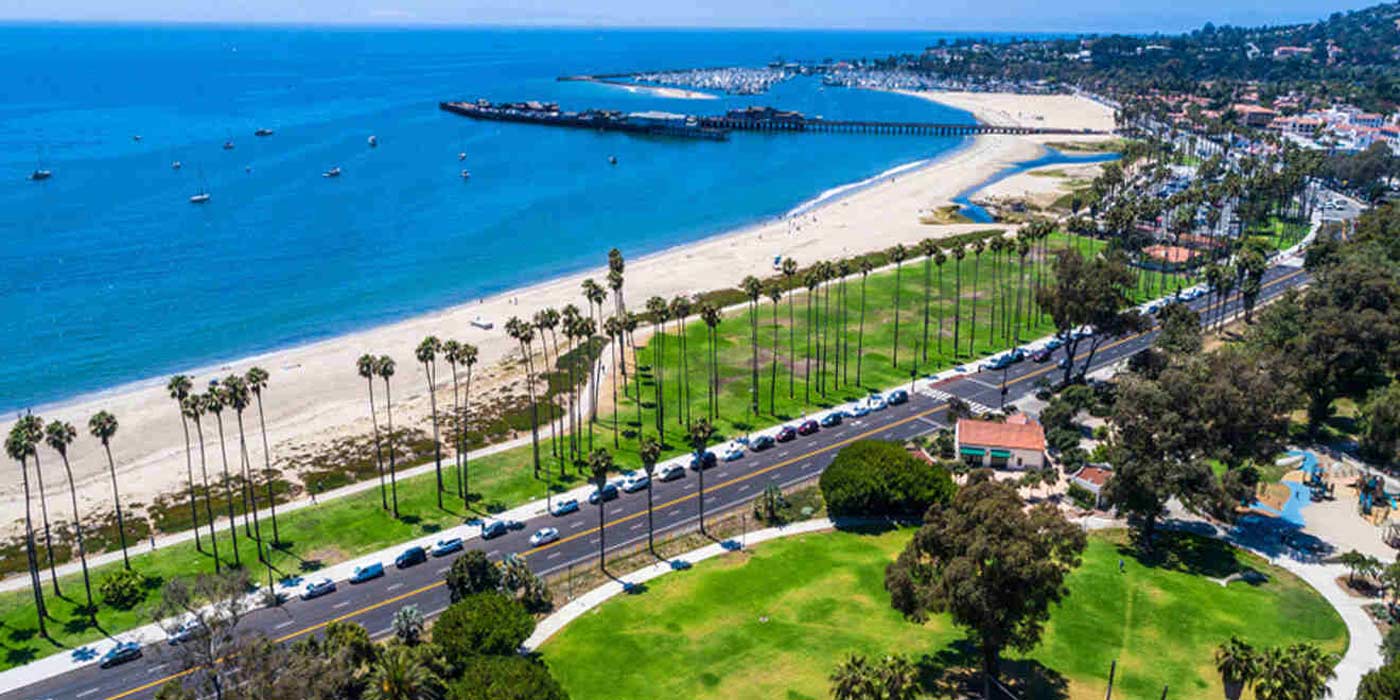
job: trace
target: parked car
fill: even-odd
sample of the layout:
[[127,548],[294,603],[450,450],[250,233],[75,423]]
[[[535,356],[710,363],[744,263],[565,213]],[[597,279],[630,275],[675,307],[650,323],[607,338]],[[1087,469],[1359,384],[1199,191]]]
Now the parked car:
[[203,630],[203,624],[197,619],[191,618],[180,625],[168,633],[167,640],[169,645],[174,646],[192,639]]
[[308,581],[299,597],[303,600],[309,600],[329,594],[336,590],[336,585],[334,581],[326,576]]
[[555,541],[559,539],[559,531],[553,527],[545,527],[538,530],[530,536],[529,541],[532,546],[537,547]]
[[615,483],[606,483],[601,490],[596,488],[588,497],[588,502],[593,505],[597,505],[604,501],[608,501],[613,500],[619,497],[620,491]]
[[120,642],[101,657],[100,667],[105,669],[129,662],[142,657],[142,650],[139,644],[135,642]]
[[557,517],[578,511],[580,508],[579,500],[572,498],[555,500],[550,508],[550,514]]
[[356,567],[349,579],[349,583],[357,584],[383,576],[385,572],[383,564],[379,562],[375,562],[364,566]]
[[739,460],[744,456],[745,452],[743,445],[736,443],[727,444],[720,456],[723,461],[728,462]]
[[771,435],[759,435],[750,440],[749,449],[756,452],[768,449],[774,446],[775,440]]
[[629,493],[636,492],[647,488],[650,483],[650,478],[644,471],[633,471],[627,473],[621,485],[622,491]]
[[717,457],[713,451],[707,450],[701,454],[692,457],[690,465],[692,470],[698,470],[713,468],[718,462]]
[[843,414],[839,411],[831,411],[823,416],[820,420],[820,425],[823,427],[833,427],[841,425],[843,420]]
[[901,389],[897,389],[890,392],[887,398],[888,405],[901,405],[908,402],[909,396],[907,390]]
[[862,417],[866,416],[870,413],[871,409],[867,406],[866,402],[863,400],[853,404],[845,413],[851,417]]
[[685,477],[685,468],[679,464],[671,463],[660,468],[657,474],[657,479],[663,482]]
[[1070,365],[1070,358],[1068,356],[1060,358],[1062,359],[1056,364],[1059,369],[1067,369]]
[[1064,345],[1064,340],[1058,336],[1055,336],[1045,343],[1044,348],[1052,351],[1061,347]]
[[1054,351],[1047,347],[1034,351],[1030,356],[1030,359],[1034,362],[1039,363],[1043,363],[1049,360]]
[[[464,550],[464,541],[459,537],[441,539],[434,543],[430,549],[430,554],[434,557],[440,557]],[[493,521],[482,525],[482,538],[487,539],[503,534],[507,531],[503,522]]]
[[395,566],[400,569],[407,568],[426,561],[428,557],[426,550],[420,546],[414,546],[405,550],[396,557],[395,562]]
[[799,435],[806,436],[814,434],[819,431],[819,423],[815,420],[809,419],[802,422],[797,428],[797,432]]
[[881,394],[875,393],[865,399],[865,404],[868,409],[872,411],[880,411],[885,409],[888,405],[886,398]]
[[776,435],[776,442],[788,442],[794,440],[797,436],[797,432],[795,428],[786,424],[780,429]]

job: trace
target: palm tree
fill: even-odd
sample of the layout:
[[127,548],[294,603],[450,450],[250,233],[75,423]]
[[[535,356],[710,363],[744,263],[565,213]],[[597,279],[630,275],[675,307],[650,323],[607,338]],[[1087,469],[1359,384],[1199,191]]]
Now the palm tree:
[[[610,269],[608,275],[608,286],[612,293],[615,305],[615,316],[620,319],[625,319],[627,315],[622,295],[624,280],[623,271],[624,265],[620,251],[615,248],[609,253]],[[622,372],[624,396],[627,390],[627,369],[624,355],[620,368]]]
[[831,692],[833,700],[872,700],[881,696],[880,688],[875,669],[871,667],[864,656],[853,654],[838,666],[829,679],[832,685]]
[[613,464],[612,455],[605,449],[600,448],[591,452],[588,458],[588,464],[591,471],[591,479],[599,493],[599,500],[597,505],[599,522],[598,530],[599,538],[599,558],[600,569],[606,573],[605,556],[605,518],[606,502],[602,497],[602,492],[607,483],[607,475]]
[[862,382],[863,350],[863,336],[866,313],[867,286],[868,276],[873,269],[873,264],[867,259],[861,258],[858,269],[861,275],[861,280],[859,314],[857,344],[857,364],[856,383],[859,387]]
[[130,563],[124,529],[124,519],[117,484],[115,465],[110,446],[111,440],[117,432],[119,425],[116,417],[103,409],[89,419],[89,430],[92,436],[98,439],[103,446],[109,465],[109,473],[111,478],[120,545],[122,550],[124,567],[130,571]]
[[193,477],[193,457],[188,422],[183,409],[183,404],[192,389],[192,380],[187,375],[177,374],[169,380],[166,387],[169,395],[176,403],[180,414],[184,437],[187,466],[187,478],[191,515],[195,537],[197,551],[203,552],[202,541],[198,520],[195,489],[195,483]]
[[705,470],[704,457],[705,448],[716,429],[706,420],[701,420],[693,425],[690,431],[690,445],[695,452],[697,462],[699,519],[701,533],[705,534],[704,507],[704,474]]
[[993,336],[999,327],[997,322],[998,298],[1003,296],[1000,275],[1002,267],[1001,262],[1001,255],[1005,248],[1005,238],[999,235],[991,237],[988,247],[992,255],[991,263],[991,289],[992,287],[987,341],[989,346],[995,347]]
[[1020,346],[1020,334],[1022,323],[1022,299],[1026,284],[1026,262],[1031,249],[1030,241],[1022,239],[1017,241],[1016,250],[1019,260],[1019,264],[1016,291],[1013,325],[1013,334],[1014,344]]
[[841,259],[836,266],[839,281],[838,296],[839,318],[838,351],[838,374],[840,380],[837,384],[849,384],[849,360],[848,307],[847,282],[850,275],[855,269],[849,259]]
[[389,459],[390,488],[392,504],[392,514],[395,519],[399,519],[399,511],[397,495],[396,468],[396,456],[395,439],[392,421],[392,405],[390,381],[396,370],[396,363],[389,355],[382,355],[374,363],[374,373],[383,380],[385,393],[386,425]]
[[534,338],[534,328],[517,317],[511,317],[506,324],[507,334],[516,340],[520,348],[526,373],[526,389],[531,408],[531,427],[533,458],[533,472],[536,479],[540,478],[540,470],[541,466],[538,439],[538,405],[535,389],[535,375],[533,369],[533,355],[532,346]]
[[669,307],[670,315],[676,322],[678,348],[679,352],[678,367],[679,384],[677,388],[677,412],[676,417],[678,425],[688,424],[690,420],[690,403],[687,338],[686,328],[688,316],[692,313],[691,301],[683,295],[678,295],[671,300]]
[[204,500],[206,517],[210,530],[210,540],[216,573],[221,572],[221,564],[218,552],[217,538],[211,500],[213,492],[210,485],[207,470],[205,443],[200,419],[205,412],[208,402],[207,398],[199,394],[190,394],[182,403],[181,409],[186,419],[194,423],[199,446],[202,482],[205,496]]
[[35,600],[39,631],[41,636],[48,638],[46,623],[47,610],[45,604],[34,535],[27,463],[28,456],[33,448],[28,430],[18,421],[13,427],[5,442],[5,448],[8,456],[20,463],[22,476],[25,506],[25,540],[27,560],[32,592]]
[[749,313],[751,328],[751,410],[754,415],[759,414],[758,360],[757,302],[762,294],[762,283],[755,277],[750,275],[743,280],[741,287],[749,303]]
[[1287,657],[1283,649],[1270,646],[1257,655],[1257,669],[1253,678],[1253,689],[1256,700],[1292,700],[1305,697],[1300,693],[1296,694],[1294,660]]
[[[262,540],[258,518],[258,507],[256,491],[252,486],[251,472],[242,417],[249,404],[250,394],[241,376],[230,375],[223,380],[225,403],[235,410],[239,442],[239,458],[242,477],[242,492],[244,512],[244,525],[245,535],[254,536],[257,543],[259,561],[263,561]],[[250,514],[252,523],[251,532],[249,526]]]
[[26,433],[26,442],[29,446],[30,454],[35,464],[35,472],[41,511],[46,556],[51,577],[51,582],[55,596],[62,596],[57,580],[54,550],[51,538],[51,529],[47,511],[46,496],[39,456],[37,448],[44,440],[44,423],[42,419],[31,414],[26,414],[16,424],[23,425]]
[[1335,669],[1338,658],[1334,655],[1323,652],[1315,643],[1298,643],[1289,646],[1286,656],[1294,661],[1294,677],[1297,687],[1296,697],[1305,700],[1319,700],[1329,694],[1327,683],[1336,676]]
[[[789,399],[795,398],[795,338],[794,305],[795,295],[788,293],[789,338]],[[784,279],[784,288],[790,293],[794,286],[794,280],[798,270],[798,263],[792,258],[783,258],[781,265],[781,272]]]
[[953,341],[955,359],[960,353],[960,349],[961,293],[962,280],[961,275],[961,262],[966,256],[966,248],[961,243],[952,249],[955,264],[954,327],[954,336]]
[[[464,427],[461,422],[460,401],[460,387],[457,368],[460,360],[461,345],[458,341],[450,339],[442,343],[443,358],[449,366],[453,392],[451,409],[453,431],[454,465],[456,469],[456,495],[460,498],[462,494],[462,486],[461,461]],[[546,343],[546,362],[548,356]]]
[[[53,421],[46,426],[46,443],[59,454],[65,470],[70,492],[70,500],[78,550],[81,566],[88,610],[91,616],[95,619],[96,612],[91,589],[89,572],[86,557],[82,521],[76,497],[76,485],[71,468],[67,449],[77,437],[77,431],[71,424],[61,421]],[[196,521],[196,533],[199,526]]]
[[235,567],[241,566],[240,555],[237,542],[237,531],[234,507],[234,499],[228,465],[222,418],[222,411],[226,404],[227,398],[224,394],[224,390],[216,384],[211,384],[205,398],[205,410],[215,416],[223,471],[223,482],[226,500],[227,515],[229,520],[229,532],[231,539]]
[[973,242],[972,247],[974,258],[974,267],[973,294],[971,302],[972,306],[971,327],[969,342],[969,356],[976,356],[975,343],[977,324],[977,312],[979,296],[979,285],[980,257],[985,249],[984,241],[978,240]]
[[661,453],[661,447],[659,443],[649,437],[642,441],[639,454],[644,470],[648,477],[647,488],[647,514],[648,536],[648,548],[655,556],[654,541],[654,534],[652,481],[657,461]]
[[372,422],[372,430],[376,461],[381,489],[381,499],[382,507],[387,510],[389,508],[382,453],[374,401],[374,381],[377,375],[378,367],[378,359],[370,354],[363,354],[357,360],[357,370],[360,377],[366,379],[368,388]]
[[661,296],[652,296],[646,303],[647,312],[651,314],[655,335],[651,343],[655,345],[652,354],[652,367],[654,378],[655,415],[654,422],[664,445],[664,364],[666,335],[665,330],[665,323],[669,318],[669,306]]
[[779,304],[782,297],[782,288],[775,282],[767,285],[766,293],[772,303],[772,351],[773,357],[770,381],[770,413],[776,415],[775,401],[778,376],[777,376],[780,360],[778,347],[779,331],[779,322],[778,318]]
[[470,410],[470,395],[472,380],[472,369],[478,361],[479,351],[475,345],[468,343],[462,343],[459,351],[458,360],[465,368],[465,379],[463,397],[460,432],[462,461],[461,465],[462,495],[464,506],[469,504],[470,499],[469,478],[470,474],[469,463],[469,451],[467,446],[466,429],[469,424]]
[[609,316],[604,323],[604,332],[609,341],[611,359],[613,364],[612,379],[613,424],[614,432],[614,449],[620,449],[620,426],[621,414],[618,403],[618,379],[622,365],[626,360],[625,351],[622,347],[624,335],[623,321],[617,316]]
[[[560,313],[552,308],[547,308],[536,312],[532,318],[533,323],[540,336],[546,373],[556,371],[561,360],[555,330],[560,322]],[[550,430],[551,454],[560,461],[562,470],[562,453],[558,444],[558,433],[555,420],[556,406],[552,397],[548,397],[550,401],[550,414],[549,418]],[[551,364],[549,348],[552,342],[555,348],[555,361]]]
[[[585,355],[589,375],[593,374],[593,339],[597,333],[597,328],[592,318],[579,317],[574,321],[572,330],[574,337],[584,340],[584,347],[587,351]],[[587,423],[588,444],[593,445],[593,422],[584,420],[582,413],[582,407],[580,404],[577,425],[582,426]],[[591,389],[597,385],[592,376],[588,376],[585,386]],[[590,405],[590,413],[594,409]],[[596,404],[596,395],[595,400],[591,403]]]
[[258,411],[260,433],[263,445],[265,486],[273,530],[273,547],[280,547],[280,536],[276,513],[276,499],[274,489],[274,483],[278,475],[272,468],[263,407],[263,390],[267,388],[270,375],[265,369],[254,365],[245,374],[244,380],[255,398]]
[[908,256],[908,250],[901,244],[897,244],[890,253],[890,259],[896,263],[896,282],[894,292],[893,310],[894,316],[894,327],[892,347],[892,367],[898,367],[899,332],[902,263]]
[[891,655],[883,658],[876,672],[876,677],[883,691],[885,700],[913,700],[918,694],[919,671],[915,664],[906,657],[898,655]]
[[803,280],[807,293],[805,356],[804,361],[804,403],[811,404],[811,385],[812,371],[811,367],[812,355],[812,339],[817,323],[813,304],[822,281],[820,265],[813,265],[804,276]]
[[1236,636],[1232,636],[1228,641],[1217,648],[1214,655],[1217,671],[1221,674],[1227,696],[1232,700],[1237,700],[1245,687],[1257,677],[1259,670],[1259,660],[1253,647]]
[[708,366],[709,372],[709,382],[708,391],[710,404],[708,413],[708,417],[712,420],[718,420],[719,414],[719,371],[717,361],[717,328],[723,317],[715,305],[705,302],[701,307],[700,314],[708,332],[709,358]]
[[[564,354],[572,358],[567,363],[569,393],[567,417],[560,420],[567,420],[568,451],[570,459],[576,459],[580,453],[578,439],[579,427],[575,421],[577,404],[576,358],[571,356],[574,346],[574,342],[578,337],[579,323],[581,316],[578,307],[572,304],[566,304],[563,309],[560,318],[561,329],[565,337],[567,349]],[[558,355],[556,341],[556,355],[563,358],[563,355]]]
[[[642,416],[641,381],[635,332],[641,323],[636,313],[626,312],[622,319],[624,335],[630,340],[624,344],[631,348],[634,371],[633,375],[635,386],[635,401],[637,412],[637,437],[640,442],[642,435]],[[626,366],[625,358],[622,364]]]
[[[933,255],[933,259],[937,272],[938,299],[939,299],[938,310],[937,351],[940,356],[942,355],[942,339],[944,331],[944,307],[942,301],[945,295],[942,277],[942,268],[947,260],[947,256],[945,252],[942,248],[937,248]],[[925,350],[928,344],[925,340]]]
[[[598,388],[597,382],[593,380],[593,367],[596,360],[593,350],[592,338],[597,329],[601,328],[603,311],[603,304],[607,296],[606,290],[589,279],[584,282],[584,294],[590,306],[590,316],[594,333],[590,333],[585,339],[588,343],[589,381],[588,385],[590,394],[589,426],[588,430],[589,448],[593,447],[593,432],[592,427],[597,421]],[[593,311],[596,306],[596,315]]]
[[415,350],[415,357],[424,367],[430,404],[431,423],[433,434],[436,480],[437,484],[436,495],[438,509],[443,507],[444,484],[442,474],[442,455],[438,416],[435,396],[437,356],[442,349],[442,342],[435,336],[429,335],[422,340]]
[[930,308],[932,296],[930,292],[931,274],[931,267],[932,259],[940,250],[936,242],[931,239],[923,239],[918,246],[919,250],[924,256],[924,278],[923,282],[924,290],[922,352],[922,358],[924,362],[928,362],[928,337],[930,325]]
[[366,700],[436,700],[439,696],[437,688],[439,682],[432,672],[410,648],[390,646],[377,655],[365,694]]

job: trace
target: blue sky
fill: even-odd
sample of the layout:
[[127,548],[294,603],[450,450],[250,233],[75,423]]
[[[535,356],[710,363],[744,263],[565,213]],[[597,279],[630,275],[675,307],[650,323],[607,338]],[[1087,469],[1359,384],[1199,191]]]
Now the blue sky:
[[48,20],[101,22],[164,21],[169,22],[514,25],[826,28],[943,30],[1172,32],[1196,27],[1208,20],[1220,24],[1252,25],[1313,20],[1339,10],[1357,9],[1375,4],[1377,0],[1065,0],[999,0],[993,3],[975,0],[787,0],[756,2],[752,0],[698,0],[686,4],[661,0],[346,0],[0,0],[0,20]]

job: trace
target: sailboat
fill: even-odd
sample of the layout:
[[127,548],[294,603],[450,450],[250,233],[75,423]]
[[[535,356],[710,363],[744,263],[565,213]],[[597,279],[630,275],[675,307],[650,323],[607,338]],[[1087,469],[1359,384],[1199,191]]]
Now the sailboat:
[[341,176],[341,170],[338,166],[330,169],[322,173],[323,178],[333,178]]
[[377,137],[374,135],[370,135],[367,140],[368,146],[374,148],[378,146]]
[[464,152],[459,152],[457,155],[459,162],[464,161],[466,160],[467,154],[463,151]]
[[52,175],[51,171],[43,167],[42,154],[41,149],[36,159],[36,169],[29,175],[28,179],[32,181],[41,181],[49,179]]
[[222,146],[223,150],[234,150],[235,146],[232,140],[230,139],[224,142]]
[[201,172],[200,180],[201,182],[199,191],[195,194],[189,197],[189,202],[193,204],[202,204],[207,202],[211,199],[211,195],[204,181],[204,179]]
[[274,134],[274,130],[267,128],[258,128],[254,133],[255,136],[262,137],[270,136]]

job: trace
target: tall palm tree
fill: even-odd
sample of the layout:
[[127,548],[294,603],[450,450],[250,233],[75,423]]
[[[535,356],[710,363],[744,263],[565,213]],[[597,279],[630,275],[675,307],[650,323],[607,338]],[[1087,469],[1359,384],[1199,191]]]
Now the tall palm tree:
[[771,344],[773,357],[770,380],[770,413],[776,415],[775,401],[778,376],[777,376],[780,360],[778,347],[779,331],[779,322],[778,318],[779,304],[782,297],[782,290],[779,284],[775,282],[767,285],[766,293],[772,304],[772,340]]
[[409,647],[401,646],[390,646],[381,651],[374,662],[364,697],[368,700],[437,700],[439,682],[432,672]]
[[960,343],[961,301],[962,297],[961,292],[962,283],[961,270],[961,264],[966,255],[966,249],[962,244],[958,244],[952,251],[955,264],[954,325],[954,335],[953,339],[954,349],[954,357],[959,356],[961,350]]
[[648,549],[655,556],[654,539],[653,504],[652,480],[657,462],[661,453],[661,445],[652,438],[646,438],[642,441],[639,451],[639,455],[645,472],[648,477],[647,488],[647,515],[648,537]]
[[794,289],[795,279],[799,266],[795,259],[789,257],[782,260],[781,267],[781,272],[784,279],[784,287],[788,291],[789,351],[789,399],[795,398],[795,338],[794,305],[795,295],[790,292]]
[[[78,432],[71,424],[61,421],[52,421],[46,427],[46,443],[59,454],[65,470],[70,492],[70,501],[78,551],[82,571],[88,611],[95,619],[96,612],[91,589],[89,572],[86,557],[82,520],[76,497],[76,483],[73,477],[68,454],[68,448],[76,438]],[[196,521],[196,532],[199,525]]]
[[838,301],[839,313],[838,356],[839,384],[849,384],[849,359],[848,308],[847,282],[849,277],[855,269],[851,261],[847,259],[841,259],[836,266],[839,282]]
[[698,482],[698,501],[700,530],[702,534],[706,533],[704,515],[704,496],[705,492],[704,479],[705,468],[704,459],[705,449],[715,430],[708,420],[702,420],[692,425],[689,436],[690,447],[694,450],[698,466],[697,472]]
[[683,295],[678,295],[672,299],[669,305],[669,312],[676,325],[678,354],[677,369],[678,383],[676,401],[676,417],[677,425],[683,425],[689,421],[688,411],[689,403],[688,357],[686,331],[686,321],[692,310],[691,303],[689,299]]
[[599,448],[590,453],[588,460],[592,481],[599,492],[599,501],[597,505],[599,522],[598,530],[599,540],[599,561],[600,569],[606,573],[605,552],[606,501],[601,497],[601,493],[607,483],[607,475],[613,464],[612,455],[605,449]]
[[399,511],[397,495],[396,468],[396,455],[395,438],[392,420],[392,403],[390,381],[396,370],[396,363],[389,355],[381,355],[374,363],[375,374],[383,380],[385,395],[386,421],[386,431],[388,446],[390,486],[390,492],[392,504],[392,514],[395,519],[399,519]]
[[167,391],[170,397],[175,401],[180,414],[185,445],[185,450],[187,465],[187,479],[191,516],[196,542],[196,548],[197,552],[203,552],[202,539],[200,531],[196,501],[195,484],[193,476],[193,456],[188,422],[183,409],[183,404],[192,389],[192,380],[187,375],[177,374],[170,378],[167,384]]
[[415,357],[424,367],[430,406],[431,421],[433,436],[436,482],[436,499],[439,510],[443,507],[444,483],[442,473],[442,455],[435,387],[436,387],[436,364],[438,355],[442,349],[442,343],[436,336],[430,335],[422,340],[415,350]]
[[563,419],[567,421],[567,446],[570,459],[576,459],[580,454],[578,438],[579,427],[575,421],[578,402],[576,371],[578,364],[572,354],[575,341],[578,337],[580,314],[578,307],[572,304],[568,304],[563,307],[560,318],[561,329],[565,337],[567,350],[563,353],[571,358],[567,363],[569,392],[567,416]]
[[1019,263],[1015,302],[1013,325],[1013,343],[1019,347],[1022,322],[1022,300],[1026,285],[1027,277],[1026,262],[1032,246],[1028,240],[1018,240],[1016,246],[1016,252],[1019,258]]
[[24,426],[17,422],[6,439],[5,446],[7,455],[19,463],[21,467],[25,506],[25,540],[27,561],[31,587],[35,602],[39,631],[41,637],[48,638],[46,623],[47,611],[45,603],[39,567],[32,517],[31,497],[28,478],[27,459],[33,447],[30,443],[30,435]]
[[710,420],[718,420],[719,414],[719,373],[717,357],[717,327],[722,319],[722,315],[716,306],[707,302],[701,305],[700,315],[707,328],[709,352],[708,362],[709,384],[708,382],[709,409],[707,413]]
[[[596,359],[593,349],[594,345],[592,341],[593,333],[584,339],[588,342],[589,351],[587,355],[589,370],[589,380],[588,384],[590,400],[589,411],[589,426],[588,430],[589,448],[592,449],[593,441],[593,432],[592,427],[597,421],[598,389],[597,382],[593,381],[594,377],[593,369]],[[591,318],[595,332],[602,327],[603,307],[608,292],[601,286],[588,279],[584,286],[584,294],[589,304]]]
[[536,479],[540,478],[541,465],[538,438],[538,405],[535,388],[536,377],[533,368],[533,355],[532,346],[534,338],[534,328],[517,317],[511,317],[506,324],[507,334],[518,342],[526,372],[525,384],[531,408],[531,426],[533,465],[533,474]]
[[[615,306],[615,316],[620,319],[626,319],[627,313],[622,295],[624,280],[623,270],[624,266],[621,253],[614,248],[610,253],[610,269],[608,275],[608,286],[612,293]],[[623,360],[619,367],[622,373],[624,396],[627,391],[627,369],[624,355]],[[611,255],[616,252],[616,256]]]
[[864,656],[853,654],[839,665],[829,678],[833,700],[868,700],[882,696],[876,669],[869,664]]
[[[642,435],[642,416],[641,381],[635,332],[641,323],[638,315],[632,312],[625,312],[622,320],[624,334],[629,340],[624,344],[630,348],[632,353],[635,402],[637,413],[637,438],[640,442]],[[622,364],[625,368],[625,359]]]
[[[932,256],[937,272],[938,302],[937,353],[942,356],[942,341],[944,330],[944,309],[943,300],[945,296],[943,282],[942,268],[947,260],[947,256],[943,248],[937,248]],[[924,346],[927,348],[927,341]]]
[[1005,240],[1001,235],[992,236],[988,244],[988,248],[992,255],[990,276],[991,276],[991,290],[989,322],[987,341],[989,346],[995,347],[993,337],[999,327],[997,319],[998,305],[998,300],[1002,295],[1002,282],[1000,274],[1002,268],[1001,261],[1001,255],[1005,248]]
[[372,430],[376,463],[380,484],[382,507],[387,510],[389,508],[382,449],[380,439],[374,400],[374,381],[377,376],[378,364],[378,359],[370,354],[363,354],[357,360],[356,365],[359,376],[366,379],[368,388],[372,422]]
[[242,483],[241,491],[243,500],[245,535],[254,536],[257,543],[259,560],[262,561],[262,539],[257,515],[258,507],[256,491],[252,486],[250,463],[246,444],[243,415],[250,402],[250,394],[242,378],[237,375],[230,375],[223,380],[225,404],[234,409],[239,443],[239,458]]
[[861,275],[859,314],[857,342],[857,363],[856,383],[859,387],[862,383],[863,349],[863,337],[866,313],[867,286],[868,276],[873,269],[873,264],[867,259],[862,258],[859,264],[859,271]]
[[111,479],[120,546],[122,551],[124,566],[127,570],[131,569],[124,528],[124,519],[117,484],[114,459],[111,451],[110,442],[117,432],[119,425],[116,417],[107,411],[103,410],[91,416],[88,427],[91,435],[100,441],[104,449],[109,465],[109,472]]
[[276,512],[276,495],[274,491],[274,483],[278,474],[272,469],[269,443],[268,443],[263,402],[263,391],[267,388],[270,376],[266,369],[253,365],[245,374],[244,379],[256,401],[261,439],[263,444],[264,468],[263,474],[273,531],[272,547],[280,547],[280,536]]
[[981,240],[973,241],[972,250],[974,255],[972,300],[971,331],[969,339],[969,356],[976,356],[975,344],[977,325],[977,312],[979,296],[980,255],[985,251],[985,243]]
[[[584,346],[588,351],[585,356],[587,360],[587,370],[589,375],[594,374],[593,351],[593,340],[597,333],[597,328],[592,318],[579,317],[573,324],[573,333],[575,337],[584,341]],[[582,405],[580,405],[576,423],[581,426],[586,425],[588,444],[593,445],[593,424],[591,420],[585,421],[582,411]],[[585,385],[591,390],[597,384],[590,375]],[[596,404],[596,396],[594,400],[590,404]]]
[[[451,415],[454,421],[450,424],[455,428],[453,434],[454,463],[456,476],[455,495],[462,498],[462,476],[461,472],[462,450],[464,427],[461,421],[460,398],[460,388],[458,372],[461,350],[461,343],[450,338],[442,343],[443,359],[448,363],[452,385],[452,394]],[[546,346],[546,358],[548,357]],[[551,419],[551,428],[553,423]]]
[[890,259],[896,263],[896,282],[894,292],[893,308],[894,318],[894,326],[892,348],[892,367],[898,367],[899,334],[900,320],[900,305],[902,270],[902,263],[908,256],[908,250],[901,244],[897,244],[890,253]]
[[665,409],[664,392],[664,364],[666,335],[665,330],[665,323],[669,318],[669,306],[661,296],[652,296],[646,303],[647,312],[651,314],[655,333],[652,343],[655,347],[652,353],[652,368],[654,377],[655,395],[655,424],[661,440],[664,445],[664,413]]
[[195,426],[199,449],[203,490],[205,495],[204,502],[206,519],[208,523],[211,547],[214,560],[216,573],[221,572],[221,563],[218,552],[217,537],[211,501],[213,492],[210,485],[207,469],[205,443],[200,419],[204,414],[208,402],[206,398],[199,394],[191,394],[182,401],[181,409],[186,419],[192,422]]
[[221,457],[223,476],[222,480],[225,492],[227,515],[229,522],[229,528],[235,567],[241,566],[240,554],[237,541],[237,531],[231,477],[229,472],[222,418],[222,411],[226,405],[226,397],[222,388],[215,384],[211,384],[205,396],[205,412],[215,415]]
[[750,275],[743,280],[741,287],[748,300],[751,331],[751,412],[755,415],[759,414],[758,360],[757,304],[762,292],[762,283],[755,277]]
[[466,437],[466,432],[470,416],[470,396],[472,381],[472,368],[478,363],[479,351],[475,345],[468,343],[462,343],[459,353],[458,361],[465,369],[465,379],[461,413],[461,452],[462,456],[461,465],[462,495],[464,507],[470,503],[469,475],[470,476],[468,443]]
[[[831,283],[836,277],[835,267],[830,261],[823,261],[820,266],[823,284],[822,293],[822,340],[820,347],[821,368],[819,372],[819,378],[822,396],[826,397],[828,386],[828,370],[831,366],[831,355],[830,344],[834,336],[833,327],[833,316],[830,311],[830,298],[833,285]],[[831,384],[834,385],[835,374],[833,371]]]
[[930,310],[932,295],[930,291],[931,277],[931,266],[933,258],[939,251],[937,243],[932,239],[925,238],[918,245],[919,251],[924,257],[924,265],[923,294],[924,298],[923,313],[922,360],[927,363],[929,345],[928,338],[930,326]]
[[[560,360],[557,343],[557,337],[554,332],[560,321],[560,314],[550,307],[536,312],[532,318],[532,322],[540,337],[544,366],[544,372],[546,376],[555,371]],[[551,455],[562,462],[562,457],[558,443],[558,434],[555,417],[556,407],[553,397],[547,395],[549,402],[550,445]],[[555,361],[551,364],[550,357],[550,345],[552,341],[555,346]],[[546,379],[546,388],[552,385]]]
[[617,316],[609,316],[604,323],[604,332],[609,341],[610,355],[613,367],[611,384],[612,388],[614,449],[620,449],[620,427],[621,413],[618,402],[618,379],[621,372],[621,365],[626,362],[625,351],[622,347],[625,330],[622,319]]
[[46,556],[53,589],[56,596],[61,596],[56,573],[55,556],[51,536],[51,528],[47,510],[46,495],[39,455],[37,448],[44,440],[44,421],[39,417],[28,413],[19,419],[18,424],[23,425],[26,435],[26,442],[29,446],[31,456],[35,465],[35,473],[40,505]]

